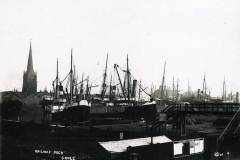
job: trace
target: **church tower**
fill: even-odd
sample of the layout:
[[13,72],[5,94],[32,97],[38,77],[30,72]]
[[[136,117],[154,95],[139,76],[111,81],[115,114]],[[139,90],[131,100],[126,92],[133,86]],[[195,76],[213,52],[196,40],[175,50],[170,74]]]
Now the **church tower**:
[[24,71],[23,78],[23,83],[22,92],[25,93],[29,94],[33,94],[37,92],[37,76],[36,72],[34,72],[33,68],[32,51],[31,43],[30,41],[29,55],[28,60],[27,69],[28,70]]

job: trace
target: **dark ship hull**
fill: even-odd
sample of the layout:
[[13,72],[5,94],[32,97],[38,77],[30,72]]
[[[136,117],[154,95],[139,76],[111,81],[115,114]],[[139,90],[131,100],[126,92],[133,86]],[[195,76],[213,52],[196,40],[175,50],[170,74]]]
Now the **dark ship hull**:
[[91,118],[118,118],[130,120],[138,120],[142,118],[149,120],[156,116],[157,111],[157,107],[156,104],[153,104],[143,105],[143,102],[136,102],[136,101],[128,104],[127,102],[121,103],[116,103],[112,106],[108,106],[105,104],[94,105],[91,107],[90,114]]
[[52,123],[54,123],[66,125],[78,124],[80,122],[87,121],[89,118],[90,107],[86,105],[76,105],[78,106],[74,106],[63,109],[62,111],[58,111],[54,113],[52,113]]
[[172,107],[170,106],[176,103],[168,100],[162,100],[160,101],[153,101],[147,102],[143,104],[139,104],[132,106],[126,108],[124,112],[124,117],[128,119],[134,119],[134,120],[143,118],[147,121],[151,121],[157,117],[158,117],[160,113],[164,113],[165,112],[167,108]]
[[144,105],[128,107],[125,110],[123,116],[127,119],[138,120],[142,118],[143,118],[148,121],[153,120],[151,119],[155,118],[157,111],[156,105],[154,104],[150,104],[152,105]]

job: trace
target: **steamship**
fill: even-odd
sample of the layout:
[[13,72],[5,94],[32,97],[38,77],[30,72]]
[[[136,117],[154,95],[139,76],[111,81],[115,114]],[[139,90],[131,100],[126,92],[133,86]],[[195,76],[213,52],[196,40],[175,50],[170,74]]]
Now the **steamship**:
[[[151,95],[147,93],[133,76],[130,71],[128,61],[128,55],[127,58],[127,64],[126,69],[122,69],[119,65],[115,64],[114,65],[115,76],[111,75],[109,84],[106,83],[107,76],[108,56],[107,56],[105,68],[103,76],[103,80],[101,86],[101,90],[100,94],[90,94],[92,88],[98,86],[90,84],[89,79],[82,76],[81,81],[78,81],[76,72],[72,62],[72,50],[71,53],[71,64],[70,71],[66,77],[63,80],[59,81],[58,64],[57,60],[57,72],[55,80],[53,82],[53,99],[51,105],[47,105],[51,113],[51,119],[52,123],[58,123],[67,125],[70,124],[79,124],[79,122],[87,121],[91,119],[104,119],[108,118],[117,119],[139,119],[143,117],[147,119],[149,117],[153,117],[156,111],[154,107],[147,105],[142,105],[146,102],[139,100],[136,95],[138,87],[140,95],[140,91],[145,93],[150,96]],[[118,81],[116,83],[111,77],[117,77]],[[124,75],[124,78],[123,78],[119,75]],[[63,83],[65,85],[63,88]]]
[[[147,93],[142,87],[141,83],[140,83],[135,79],[130,71],[129,66],[129,61],[127,55],[127,62],[126,69],[124,69],[117,64],[114,64],[114,70],[116,75],[113,77],[117,77],[118,81],[113,83],[112,79],[112,74],[110,77],[110,81],[109,86],[106,82],[108,61],[108,56],[107,56],[104,74],[103,75],[103,79],[101,87],[101,94],[93,96],[91,100],[90,117],[93,118],[111,118],[130,119],[132,120],[150,117],[156,113],[154,107],[149,107],[143,104],[146,102],[139,99],[141,98],[137,98],[137,87],[139,90],[139,96],[143,90],[148,96],[152,96]],[[119,75],[121,75],[120,70],[125,77],[123,78]]]
[[[72,50],[71,51],[71,64],[70,71],[66,77],[61,81],[59,80],[58,65],[58,60],[57,63],[57,71],[56,78],[53,82],[53,101],[51,105],[50,104],[51,115],[51,119],[52,123],[58,123],[66,125],[78,123],[79,122],[88,120],[90,108],[90,104],[88,102],[82,95],[82,88],[80,88],[80,94],[77,87],[79,84],[82,86],[83,81],[79,82],[77,82],[77,80],[75,68],[73,69],[73,65]],[[62,84],[66,81],[65,91]]]

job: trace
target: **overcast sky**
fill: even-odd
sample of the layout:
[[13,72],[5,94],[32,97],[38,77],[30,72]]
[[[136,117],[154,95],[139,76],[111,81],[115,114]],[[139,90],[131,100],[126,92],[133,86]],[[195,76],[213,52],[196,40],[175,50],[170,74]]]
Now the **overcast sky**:
[[187,90],[188,79],[193,89],[201,88],[204,71],[206,74],[207,85],[215,95],[221,95],[223,78],[225,74],[228,91],[233,90],[233,92],[240,90],[240,0],[234,0],[121,0],[26,0],[0,0],[0,91],[17,89],[21,91],[22,85],[23,71],[26,70],[30,39],[32,39],[33,61],[34,68],[37,72],[38,84],[38,90],[42,90],[46,87],[50,90],[52,81],[55,77],[56,59],[59,58],[60,75],[62,79],[68,73],[70,62],[70,49],[73,48],[73,54],[78,73],[86,72],[94,83],[98,84],[102,81],[99,77],[103,74],[105,60],[107,52],[109,53],[109,72],[112,72],[113,64],[117,63],[124,68],[126,61],[126,54],[129,55],[130,66],[135,77],[142,80],[146,86],[153,84],[160,86],[164,62],[167,61],[166,78],[167,83],[171,84],[173,75],[180,80],[180,90]]

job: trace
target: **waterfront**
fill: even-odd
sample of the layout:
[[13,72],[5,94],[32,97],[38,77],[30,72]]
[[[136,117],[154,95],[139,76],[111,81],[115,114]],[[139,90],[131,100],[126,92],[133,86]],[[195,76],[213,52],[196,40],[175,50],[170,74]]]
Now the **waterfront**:
[[[69,128],[59,127],[48,127],[46,126],[28,123],[24,124],[3,121],[2,140],[2,159],[41,159],[45,158],[56,159],[80,160],[87,159],[98,160],[97,146],[96,142],[101,141],[118,140],[120,131],[124,133],[124,139],[148,136],[149,132],[145,132],[145,128],[135,124],[127,124],[111,125],[84,127],[73,127]],[[187,139],[190,137],[201,137],[205,139],[204,160],[215,160],[214,153],[216,150],[216,138],[222,130],[213,129],[213,125],[210,123],[206,123],[193,126],[186,126],[188,135],[180,139]],[[229,152],[230,159],[233,160],[240,158],[239,149],[239,139],[234,141],[232,140],[226,141],[223,145],[223,152],[225,155]],[[179,139],[179,137],[175,137],[175,139]]]
[[20,1],[16,0],[6,1],[2,0],[0,4],[0,138],[0,160],[7,160],[240,160],[240,101],[239,97],[240,87],[239,61],[240,57],[240,19],[239,0],[192,1],[186,0],[130,0],[114,1],[110,0],[72,1],[62,0]]

